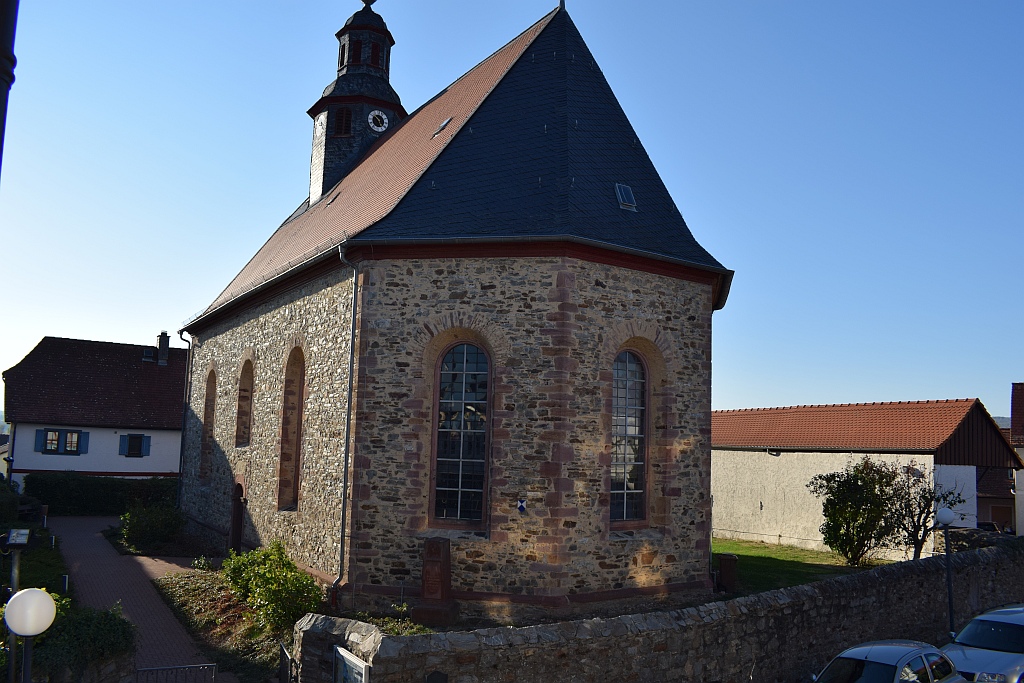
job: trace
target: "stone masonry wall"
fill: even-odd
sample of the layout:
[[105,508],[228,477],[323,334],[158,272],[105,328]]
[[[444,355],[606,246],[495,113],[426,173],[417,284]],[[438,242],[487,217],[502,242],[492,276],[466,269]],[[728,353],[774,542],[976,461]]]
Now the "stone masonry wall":
[[[369,624],[309,614],[296,624],[294,651],[300,663],[299,683],[332,683],[334,645],[341,645],[372,665],[373,683],[410,683],[422,681],[432,672],[443,672],[452,683],[549,683],[602,683],[606,681],[644,681],[730,683],[805,683],[839,652],[855,644],[875,639],[908,638],[939,644],[948,643],[944,557],[888,565],[868,572],[683,610],[515,628],[503,628],[402,637],[384,635]],[[954,555],[955,616],[958,629],[981,611],[1024,599],[1024,551],[1019,544],[1012,548],[989,548]]]
[[[437,535],[451,539],[455,596],[464,603],[523,601],[557,608],[585,595],[615,600],[667,590],[707,591],[710,573],[710,479],[711,285],[563,257],[374,260],[361,262],[356,405],[353,452],[350,554],[346,558],[347,587],[391,602],[401,593],[417,596],[424,540]],[[185,433],[184,508],[196,524],[226,536],[230,517],[230,494],[235,481],[242,483],[248,500],[245,543],[254,546],[281,538],[296,561],[328,577],[337,573],[352,271],[339,269],[197,334],[194,344],[189,418]],[[490,455],[484,523],[470,526],[431,519],[436,370],[441,354],[458,342],[471,342],[484,348],[491,362]],[[612,365],[623,348],[643,357],[649,380],[647,518],[642,524],[614,526],[609,521]],[[278,511],[276,502],[284,373],[289,352],[299,345],[307,362],[298,511]],[[217,372],[217,393],[212,472],[207,479],[199,478],[201,415],[209,371]],[[246,359],[254,363],[251,442],[246,448],[234,448],[239,374]]]
[[[361,358],[357,412],[353,582],[360,586],[418,586],[423,539],[443,535],[452,541],[453,586],[459,599],[486,599],[497,594],[561,597],[593,592],[638,589],[674,584],[701,590],[708,588],[710,523],[710,396],[711,286],[567,257],[409,260],[381,260],[364,263]],[[446,350],[460,341],[480,345],[490,358],[492,392],[489,497],[483,526],[465,528],[432,519],[430,494],[437,361]],[[640,529],[615,530],[609,523],[612,365],[617,354],[628,347],[645,359],[650,383],[648,520]],[[387,544],[379,542],[382,529],[394,531]],[[517,511],[518,500],[526,500],[526,512]]]
[[[336,573],[339,565],[339,534],[344,432],[347,393],[352,270],[340,268],[199,334],[194,340],[190,406],[186,429],[182,506],[188,515],[224,540],[229,530],[232,490],[236,481],[242,483],[247,503],[245,518],[245,543],[252,548],[279,538],[296,561],[329,575]],[[277,511],[277,487],[285,370],[289,354],[294,347],[301,347],[306,360],[299,502],[298,511]],[[212,472],[207,481],[199,478],[199,448],[206,379],[212,368],[218,377]],[[235,448],[236,415],[240,372],[245,361],[252,360],[254,373],[250,446]]]

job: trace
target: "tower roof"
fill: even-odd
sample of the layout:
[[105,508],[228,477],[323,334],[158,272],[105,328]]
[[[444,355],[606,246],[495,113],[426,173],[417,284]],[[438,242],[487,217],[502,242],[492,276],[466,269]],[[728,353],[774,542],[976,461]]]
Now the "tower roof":
[[[717,282],[717,308],[724,304],[732,274],[696,242],[569,14],[559,7],[550,13],[421,107],[372,146],[360,163],[315,204],[301,206],[277,231],[197,321],[279,278],[344,248],[382,243],[407,245],[470,241],[494,243],[568,241],[704,270]],[[622,208],[616,185],[631,187],[636,211]]]

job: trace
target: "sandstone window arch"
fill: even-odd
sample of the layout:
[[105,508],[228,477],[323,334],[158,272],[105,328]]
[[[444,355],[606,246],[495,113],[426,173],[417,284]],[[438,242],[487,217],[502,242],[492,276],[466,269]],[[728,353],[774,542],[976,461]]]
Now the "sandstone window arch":
[[288,356],[285,372],[280,440],[280,451],[278,481],[278,510],[298,510],[301,469],[302,417],[305,389],[305,358],[301,348],[295,347]]
[[649,374],[643,357],[633,350],[623,350],[616,356],[613,366],[612,409],[612,434],[610,509],[611,524],[646,520],[646,512],[648,473],[648,434]]
[[213,453],[215,438],[216,390],[216,373],[212,368],[207,376],[205,391],[200,452],[199,477],[201,481],[208,481],[212,473]]
[[254,381],[253,361],[247,359],[243,364],[239,377],[237,404],[235,444],[236,447],[246,447],[250,445],[251,435],[252,405]]
[[440,357],[436,378],[435,444],[433,468],[432,514],[435,521],[475,525],[482,525],[486,506],[486,486],[488,462],[490,390],[490,361],[484,349],[472,343],[458,342],[447,349]]

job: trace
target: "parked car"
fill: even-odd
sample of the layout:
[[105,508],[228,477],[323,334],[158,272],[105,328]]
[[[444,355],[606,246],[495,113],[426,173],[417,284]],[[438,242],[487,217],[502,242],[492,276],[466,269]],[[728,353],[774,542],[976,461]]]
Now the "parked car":
[[923,642],[892,640],[866,643],[847,649],[832,660],[818,676],[814,677],[815,683],[899,683],[903,682],[926,683],[963,683],[966,679],[957,673],[955,665],[937,648]]
[[967,679],[980,683],[1018,683],[1024,670],[1024,605],[1013,605],[988,611],[972,620],[956,636],[953,642],[941,648]]

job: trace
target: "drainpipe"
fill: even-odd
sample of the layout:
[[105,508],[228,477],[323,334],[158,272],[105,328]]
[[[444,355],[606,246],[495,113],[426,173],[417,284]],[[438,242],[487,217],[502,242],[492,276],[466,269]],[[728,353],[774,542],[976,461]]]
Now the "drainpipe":
[[187,414],[189,405],[193,356],[193,348],[191,342],[185,339],[183,335],[184,330],[179,330],[179,337],[188,347],[188,353],[186,367],[186,373],[185,394],[183,398],[182,415],[182,424],[179,442],[179,455],[178,490],[176,508],[180,510],[182,505],[183,470],[184,460],[185,436],[187,424]]
[[350,458],[351,454],[350,439],[353,410],[352,402],[353,398],[355,350],[358,294],[358,272],[356,266],[345,259],[343,245],[338,245],[339,260],[346,266],[352,269],[352,299],[350,321],[350,347],[348,371],[347,408],[344,437],[343,482],[341,497],[341,520],[339,538],[340,547],[338,575],[331,588],[331,596],[332,606],[337,607],[340,603],[338,593],[345,571],[345,536],[348,519],[347,513]]

